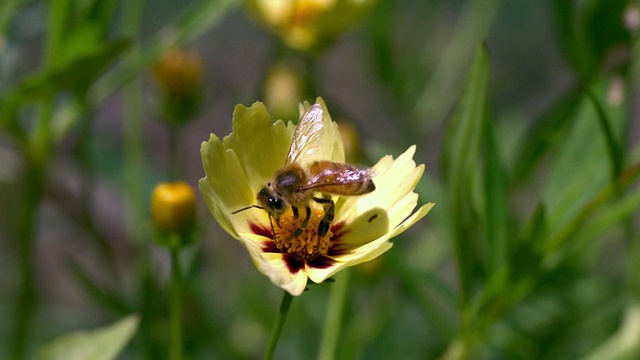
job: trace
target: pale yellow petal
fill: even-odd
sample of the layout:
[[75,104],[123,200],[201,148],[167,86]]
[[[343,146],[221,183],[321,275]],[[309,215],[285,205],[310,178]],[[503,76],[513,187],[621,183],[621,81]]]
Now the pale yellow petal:
[[198,182],[206,204],[214,217],[226,231],[236,238],[239,230],[246,229],[247,218],[256,215],[250,211],[232,216],[231,212],[252,203],[255,196],[250,188],[248,180],[233,150],[226,150],[218,138],[212,134],[208,142],[203,142],[201,148],[202,161],[206,176]]
[[424,171],[424,165],[417,166],[412,158],[415,152],[415,146],[412,146],[395,160],[388,156],[383,157],[374,167],[379,173],[373,179],[377,189],[369,194],[353,197],[342,197],[336,205],[336,222],[344,222],[348,224],[365,214],[376,214],[382,219],[380,214],[387,212],[387,221],[390,230],[410,215],[417,202],[417,195],[413,191]]
[[394,244],[388,241],[379,242],[377,247],[375,248],[368,249],[367,258],[365,261],[364,256],[358,257],[352,256],[346,257],[342,257],[335,259],[336,262],[330,266],[325,268],[321,268],[307,267],[307,274],[312,281],[319,284],[337,273],[347,267],[350,267],[372,259],[389,250]]
[[248,251],[254,264],[259,271],[268,277],[273,284],[284,289],[294,296],[300,295],[306,287],[307,279],[307,275],[302,267],[293,275],[288,267],[283,254],[279,253],[265,253],[262,246],[263,242],[261,237],[253,234],[250,235],[246,234],[240,237],[240,241]]
[[237,106],[234,112],[233,132],[223,139],[224,148],[233,149],[247,177],[254,197],[261,187],[274,175],[276,171],[284,165],[294,129],[293,122],[287,126],[281,121],[272,122],[270,117],[263,103],[254,103],[251,107]]
[[257,268],[270,279],[273,284],[287,291],[292,295],[297,296],[301,294],[306,287],[307,281],[307,275],[303,268],[299,269],[295,274],[291,273],[283,256],[283,254],[273,253],[263,253],[260,263],[256,263]]
[[432,202],[423,206],[391,231],[376,239],[368,243],[358,247],[356,247],[350,252],[334,258],[334,260],[347,263],[350,267],[373,259],[389,249],[391,244],[389,240],[403,232],[422,218],[429,212],[434,205]]

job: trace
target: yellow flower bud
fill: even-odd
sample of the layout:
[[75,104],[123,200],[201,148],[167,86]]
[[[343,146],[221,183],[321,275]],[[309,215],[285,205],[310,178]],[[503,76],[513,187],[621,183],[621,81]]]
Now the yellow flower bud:
[[159,243],[164,246],[171,247],[179,247],[185,245],[191,241],[192,235],[195,229],[197,210],[195,193],[190,185],[182,181],[172,183],[166,182],[158,184],[153,191],[151,199],[151,215],[152,221],[157,232],[157,238]]
[[167,121],[180,123],[191,119],[195,114],[198,109],[202,95],[203,75],[203,65],[201,59],[195,55],[178,48],[173,48],[166,51],[152,68],[152,73],[160,88],[162,93],[162,114]]

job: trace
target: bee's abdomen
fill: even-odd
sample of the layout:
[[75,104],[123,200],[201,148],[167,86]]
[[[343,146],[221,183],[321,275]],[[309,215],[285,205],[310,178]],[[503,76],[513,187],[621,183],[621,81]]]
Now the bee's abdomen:
[[375,190],[375,186],[371,178],[375,173],[374,169],[357,165],[328,161],[324,161],[317,161],[312,164],[309,170],[310,174],[307,188],[323,192],[339,195],[350,195],[352,196],[365,194]]

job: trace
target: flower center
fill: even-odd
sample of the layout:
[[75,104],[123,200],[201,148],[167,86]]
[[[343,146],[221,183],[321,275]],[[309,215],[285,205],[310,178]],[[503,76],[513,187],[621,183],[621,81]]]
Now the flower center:
[[[319,226],[325,215],[324,209],[312,209],[310,218],[307,225],[303,230],[301,227],[307,216],[305,209],[301,208],[297,218],[293,214],[292,210],[288,209],[280,218],[279,221],[273,221],[275,233],[275,242],[278,249],[283,253],[291,254],[301,259],[308,260],[312,259],[319,255],[326,256],[332,244],[331,239],[333,233],[330,228],[325,235],[321,237],[318,233]],[[298,236],[293,236],[298,233]]]

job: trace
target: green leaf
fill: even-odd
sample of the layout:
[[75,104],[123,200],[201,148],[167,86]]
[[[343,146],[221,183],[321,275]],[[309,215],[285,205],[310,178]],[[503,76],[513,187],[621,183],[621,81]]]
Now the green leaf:
[[544,156],[550,151],[556,148],[564,139],[569,128],[570,121],[575,112],[580,99],[580,92],[572,90],[566,93],[549,107],[539,118],[534,121],[521,140],[521,145],[516,158],[516,162],[513,167],[514,171],[513,176],[516,181],[523,181],[529,177]]
[[493,130],[493,123],[487,119],[484,128],[484,167],[483,171],[484,179],[484,200],[485,206],[484,210],[485,220],[484,228],[488,254],[488,264],[491,273],[508,270],[508,262],[510,251],[508,228],[508,185],[498,152],[496,141]]
[[594,90],[589,87],[586,87],[585,91],[593,105],[596,111],[599,125],[600,125],[601,131],[605,139],[611,166],[611,175],[612,181],[615,181],[619,176],[621,174],[624,161],[624,154],[621,142],[612,129],[611,120],[606,108]]
[[473,182],[477,174],[476,164],[480,158],[482,133],[487,101],[487,88],[489,73],[489,56],[484,46],[478,46],[476,57],[459,103],[446,131],[443,147],[442,165],[445,178],[449,186],[449,201],[451,205],[451,223],[460,280],[462,302],[463,306],[470,298],[478,261],[476,257],[478,245],[477,241],[478,233],[476,215],[472,208],[472,192]]
[[36,360],[106,360],[115,359],[134,335],[137,329],[139,322],[139,315],[131,315],[109,326],[99,329],[91,331],[79,332],[64,335],[54,340],[43,347],[36,356]]
[[[609,173],[602,170],[609,167],[610,161],[606,138],[597,113],[588,95],[584,94],[581,99],[575,112],[569,121],[570,129],[561,142],[547,178],[547,184],[543,192],[543,199],[548,211],[549,229],[552,234],[563,226],[592,198],[611,180]],[[616,136],[622,133],[626,122],[622,104],[613,106],[608,112],[611,131]],[[610,81],[600,81],[592,86],[596,94],[604,94],[609,89]]]
[[597,219],[593,225],[592,231],[597,231],[599,227],[601,232],[607,227],[600,225],[610,223],[608,220],[613,215],[614,220],[621,220],[630,214],[636,207],[636,196],[631,196],[620,200],[619,205],[609,207],[608,203],[614,199],[618,199],[620,194],[624,192],[628,187],[636,182],[640,176],[640,162],[624,171],[615,183],[608,184],[590,198],[564,226],[551,234],[544,244],[545,267],[552,267],[560,263],[566,255],[566,244],[572,245],[570,240],[574,239],[577,232],[586,226],[593,218],[594,214],[598,214],[599,210],[603,209],[604,219]]

